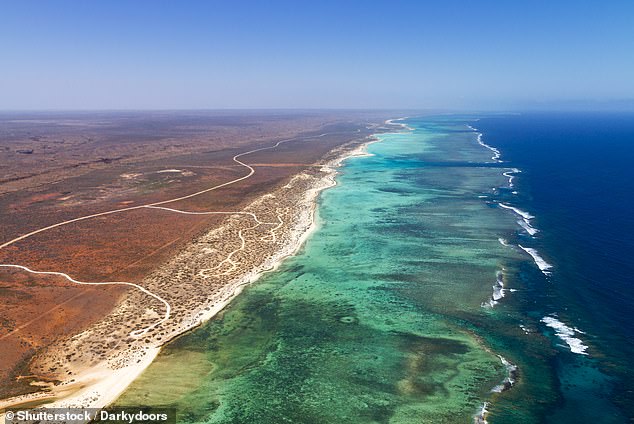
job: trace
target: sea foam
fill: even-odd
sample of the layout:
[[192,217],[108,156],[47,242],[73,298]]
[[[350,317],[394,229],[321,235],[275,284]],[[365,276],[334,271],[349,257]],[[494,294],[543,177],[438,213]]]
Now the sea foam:
[[493,287],[493,292],[491,298],[480,306],[484,307],[494,307],[505,295],[506,291],[504,285],[503,272],[499,270],[496,274],[496,281]]
[[549,271],[553,266],[544,260],[536,249],[522,246],[523,245],[518,245],[521,249],[528,253],[533,259],[535,263],[542,272],[544,274],[548,276],[552,273]]
[[518,225],[524,229],[529,235],[534,236],[539,230],[535,228],[531,225],[529,220],[525,219],[522,219],[517,221]]
[[502,356],[498,355],[499,358],[507,371],[507,375],[501,384],[495,386],[492,390],[492,392],[499,393],[509,389],[513,386],[515,382],[517,377],[518,367],[507,360]]
[[539,230],[535,228],[531,225],[531,220],[535,217],[527,212],[515,207],[502,203],[498,203],[499,207],[513,211],[516,214],[521,218],[518,223],[529,235],[534,236]]
[[570,350],[574,353],[585,355],[589,354],[585,351],[589,348],[578,338],[574,336],[578,333],[581,334],[586,334],[576,328],[572,328],[563,323],[553,316],[546,316],[540,320],[547,326],[555,330],[555,334],[569,346]]
[[509,188],[513,188],[514,186],[513,179],[514,181],[515,175],[513,175],[519,173],[522,171],[517,168],[513,168],[508,171],[504,172],[503,175],[504,176],[508,179]]
[[488,415],[488,411],[487,406],[488,408],[488,402],[484,402],[481,408],[477,414],[474,418],[474,424],[488,424],[488,420],[487,422],[486,417]]
[[511,210],[522,217],[523,218],[529,220],[533,218],[534,218],[534,216],[527,212],[521,210],[517,208],[503,203],[499,203],[498,205],[503,208]]
[[497,162],[503,162],[500,160],[501,154],[501,152],[496,148],[487,144],[482,140],[483,134],[477,130],[477,129],[470,125],[467,125],[468,128],[477,133],[477,142],[482,146],[488,149],[494,153],[494,154],[491,159]]

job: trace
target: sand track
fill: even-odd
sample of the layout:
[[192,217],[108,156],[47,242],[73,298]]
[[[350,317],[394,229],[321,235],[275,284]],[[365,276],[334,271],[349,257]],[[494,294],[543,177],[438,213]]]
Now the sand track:
[[[34,274],[60,276],[75,284],[84,285],[124,285],[133,287],[165,304],[165,314],[159,321],[152,325],[143,329],[133,331],[130,335],[134,337],[139,337],[146,333],[153,328],[168,320],[171,312],[171,306],[166,300],[137,284],[129,282],[87,282],[77,280],[62,272],[48,271],[39,271],[33,270],[25,266],[12,264],[0,264],[0,267],[7,268],[15,268]],[[20,330],[14,330],[14,331],[3,336],[0,339],[1,340]]]

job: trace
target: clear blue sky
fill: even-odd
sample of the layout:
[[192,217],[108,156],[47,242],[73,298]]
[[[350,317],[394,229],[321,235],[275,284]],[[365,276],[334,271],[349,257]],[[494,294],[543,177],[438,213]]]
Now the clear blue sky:
[[556,102],[596,101],[605,102],[634,99],[634,1],[492,0],[384,1],[112,1],[19,1],[0,1],[0,109],[283,108],[304,107],[421,108],[504,108]]

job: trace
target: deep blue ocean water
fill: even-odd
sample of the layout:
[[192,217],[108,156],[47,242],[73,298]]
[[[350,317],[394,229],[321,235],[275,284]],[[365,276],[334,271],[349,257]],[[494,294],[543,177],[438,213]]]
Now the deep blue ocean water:
[[[587,422],[591,413],[598,422],[611,422],[634,417],[634,373],[630,362],[634,355],[634,209],[634,113],[529,113],[520,115],[487,117],[474,123],[483,134],[483,141],[500,150],[503,162],[522,170],[515,181],[517,194],[501,194],[510,203],[534,215],[533,225],[541,230],[535,241],[540,252],[553,266],[551,277],[542,282],[527,282],[533,289],[523,295],[522,306],[527,314],[555,313],[586,333],[580,336],[589,347],[589,358],[581,365],[574,356],[562,354],[553,364],[559,375],[562,397],[550,421]],[[609,385],[590,371],[595,367],[609,378]]]

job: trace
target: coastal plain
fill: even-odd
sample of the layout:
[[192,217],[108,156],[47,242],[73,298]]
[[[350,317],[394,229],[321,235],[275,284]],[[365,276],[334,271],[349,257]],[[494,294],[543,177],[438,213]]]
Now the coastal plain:
[[362,112],[190,112],[158,113],[132,113],[0,115],[0,278],[3,305],[0,321],[0,407],[43,404],[103,406],[111,402],[149,364],[164,343],[215,315],[247,284],[295,250],[311,226],[315,197],[320,190],[334,183],[332,177],[341,158],[368,142],[370,135],[385,130],[383,114]]

